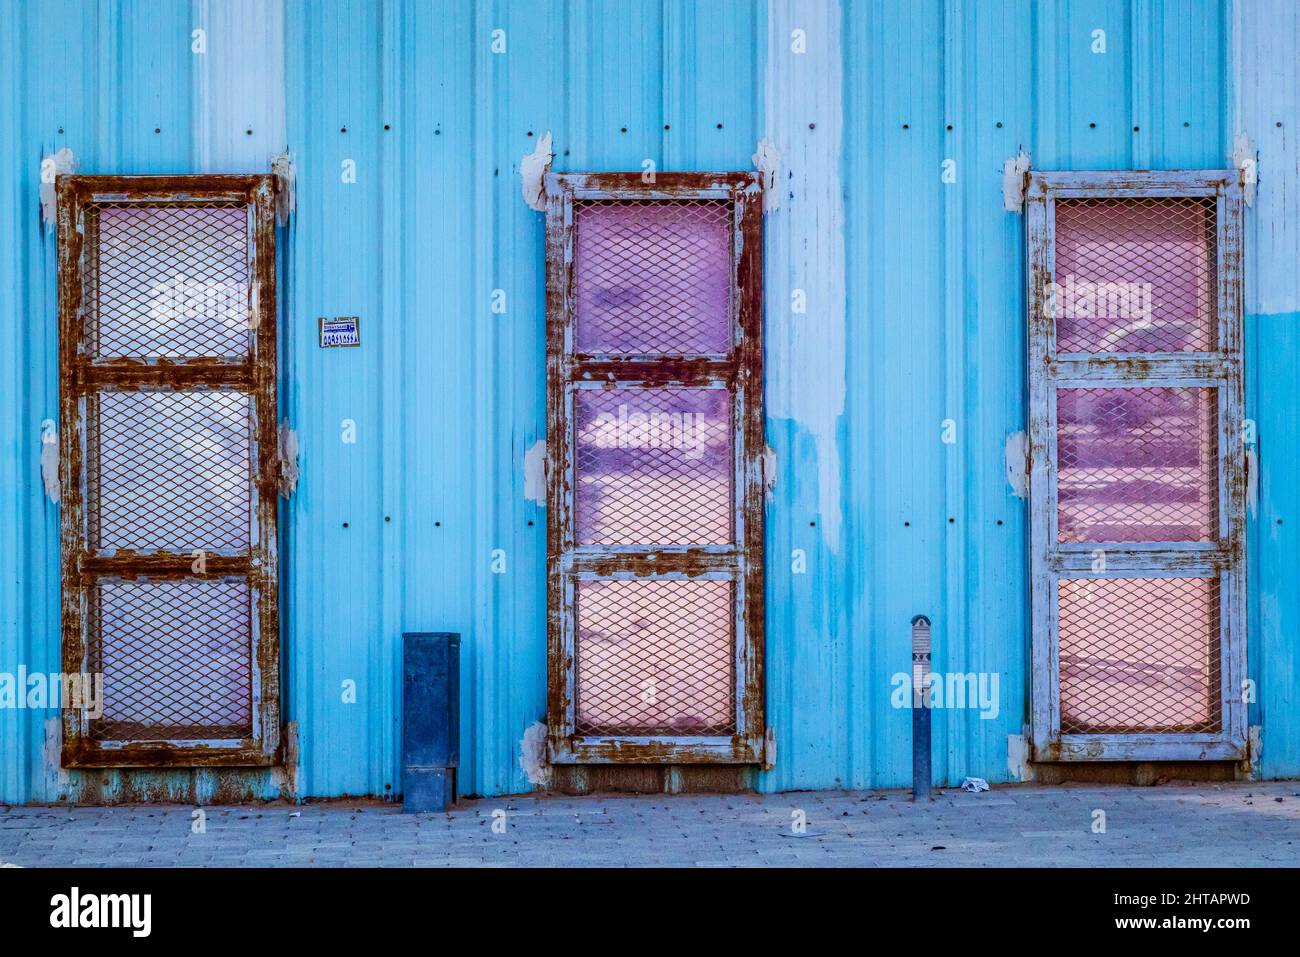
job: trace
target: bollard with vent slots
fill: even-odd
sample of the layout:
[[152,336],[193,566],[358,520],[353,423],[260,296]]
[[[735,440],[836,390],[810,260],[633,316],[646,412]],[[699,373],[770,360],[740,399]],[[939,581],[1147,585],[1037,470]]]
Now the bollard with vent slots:
[[931,770],[931,691],[929,685],[931,666],[931,625],[929,619],[922,615],[917,615],[912,620],[912,674],[913,800],[928,800],[930,796]]

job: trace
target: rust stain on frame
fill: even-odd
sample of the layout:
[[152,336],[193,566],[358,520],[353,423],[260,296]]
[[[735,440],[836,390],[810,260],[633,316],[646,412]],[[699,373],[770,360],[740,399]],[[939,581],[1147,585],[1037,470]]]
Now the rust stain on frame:
[[[763,752],[763,495],[762,320],[762,191],[758,173],[659,173],[650,185],[638,173],[550,174],[545,178],[547,210],[548,749],[554,763],[760,763]],[[578,592],[580,583],[730,581],[731,717],[721,726],[715,713],[705,733],[673,732],[654,722],[645,733],[620,732],[616,727],[579,734]],[[703,545],[677,523],[680,516],[635,495],[637,507],[602,514],[606,534],[593,531],[589,496],[578,484],[578,458],[609,437],[579,435],[579,419],[609,404],[596,398],[613,390],[645,400],[664,421],[674,421],[663,397],[675,389],[728,396],[731,430],[709,429],[710,441],[729,447],[726,544]],[[621,218],[653,220],[652,227],[673,230],[673,216],[694,222],[715,241],[720,220],[730,266],[721,294],[727,303],[724,332],[701,318],[700,297],[718,296],[708,276],[674,270],[664,289],[648,288],[647,275],[666,253],[648,247],[642,231],[624,229]],[[609,281],[580,289],[579,218],[591,210],[605,245],[584,244],[587,254],[598,256]],[[581,325],[580,295],[603,301],[602,327]],[[618,311],[645,307],[668,318],[660,322],[621,322]],[[720,506],[707,498],[690,504],[717,538],[713,513]],[[648,709],[604,700],[604,710],[625,716]],[[637,261],[637,281],[614,278],[629,258]],[[698,482],[705,468],[692,462],[675,467]],[[689,700],[690,680],[670,691]],[[602,545],[613,522],[613,539],[636,544]]]
[[[273,176],[87,176],[62,176],[57,180],[59,245],[59,349],[63,668],[70,674],[100,669],[105,594],[127,595],[112,607],[131,657],[166,627],[142,607],[141,589],[162,589],[167,595],[226,594],[229,614],[245,622],[244,668],[202,675],[182,668],[168,680],[205,702],[188,714],[167,713],[143,684],[123,709],[136,709],[107,730],[76,709],[64,709],[62,760],[65,767],[266,766],[278,760],[280,734],[277,497],[276,332],[275,189]],[[217,533],[208,514],[196,511],[163,533],[165,522],[138,506],[140,492],[114,508],[104,508],[105,462],[111,464],[118,485],[153,483],[159,498],[175,493],[176,476],[194,462],[177,463],[171,476],[141,478],[129,447],[141,430],[165,428],[162,417],[170,413],[178,434],[194,430],[194,407],[215,403],[211,429],[224,428],[249,497]],[[168,259],[194,269],[203,279],[146,287],[141,263]],[[191,549],[185,522],[222,544]],[[186,309],[195,309],[210,322],[168,323]],[[122,447],[105,458],[106,423]],[[104,254],[101,231],[105,215],[114,238]],[[233,715],[238,720],[210,728],[202,719]],[[211,301],[218,292],[225,297],[214,322]],[[195,600],[194,615],[218,614]],[[171,230],[158,230],[154,219],[166,219]]]

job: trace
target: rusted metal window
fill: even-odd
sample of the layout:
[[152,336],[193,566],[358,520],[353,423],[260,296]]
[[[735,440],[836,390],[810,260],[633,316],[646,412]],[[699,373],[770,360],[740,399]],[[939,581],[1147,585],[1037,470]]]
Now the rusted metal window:
[[1245,754],[1245,586],[1244,563],[1246,478],[1242,412],[1241,211],[1237,171],[1183,172],[1043,172],[1031,174],[1028,195],[1030,436],[1032,529],[1033,737],[1038,760],[1235,759]]
[[659,174],[651,186],[635,174],[551,174],[547,178],[549,721],[551,759],[558,762],[759,762],[762,757],[762,553],[761,196],[756,174]]
[[252,765],[272,763],[279,743],[279,640],[276,529],[276,310],[274,193],[270,176],[71,176],[58,179],[61,485],[64,671],[103,677],[99,706],[63,708],[64,766]]

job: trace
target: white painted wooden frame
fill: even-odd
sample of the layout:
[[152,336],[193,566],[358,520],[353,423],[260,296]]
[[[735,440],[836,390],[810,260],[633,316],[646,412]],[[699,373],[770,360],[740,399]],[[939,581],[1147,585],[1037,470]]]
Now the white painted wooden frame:
[[[1242,297],[1242,211],[1238,170],[1150,171],[1037,172],[1030,174],[1026,205],[1031,536],[1030,541],[1032,632],[1032,744],[1037,761],[1243,759],[1246,755],[1246,708],[1242,687],[1246,675],[1245,528],[1246,465],[1243,442]],[[1218,390],[1219,540],[1199,543],[1105,543],[1106,570],[1094,574],[1091,554],[1100,543],[1058,543],[1056,394],[1060,387],[1108,385],[1130,387],[1203,386]],[[1055,275],[1055,201],[1063,198],[1146,199],[1160,197],[1216,197],[1218,348],[1215,352],[1058,354],[1054,322],[1046,306],[1047,287]],[[1221,729],[1216,733],[1130,733],[1062,734],[1059,688],[1058,580],[1065,578],[1123,578],[1136,577],[1217,577],[1220,583]]]

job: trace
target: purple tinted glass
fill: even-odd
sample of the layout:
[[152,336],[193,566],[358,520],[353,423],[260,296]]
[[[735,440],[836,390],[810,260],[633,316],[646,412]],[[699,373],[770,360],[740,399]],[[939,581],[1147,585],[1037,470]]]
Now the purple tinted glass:
[[724,389],[585,389],[576,391],[576,503],[578,544],[726,544],[732,541],[733,457],[730,394]]
[[725,354],[730,348],[731,208],[726,201],[680,201],[653,203],[599,201],[577,203],[576,313],[576,348],[582,354]]
[[1062,542],[1093,542],[1208,541],[1217,538],[1217,418],[1213,388],[1062,388],[1057,391],[1058,461],[1058,540]]
[[1136,200],[1058,200],[1055,204],[1055,258],[1054,293],[1058,352],[1066,353],[1099,353],[1211,351],[1216,347],[1215,286],[1217,249],[1214,198],[1152,198]]

